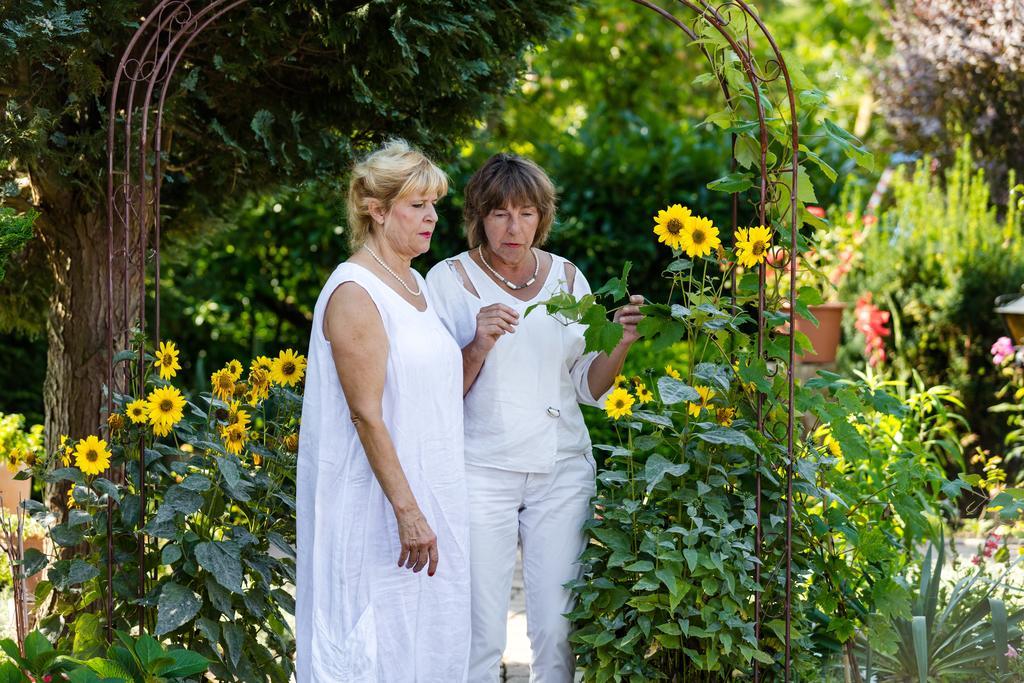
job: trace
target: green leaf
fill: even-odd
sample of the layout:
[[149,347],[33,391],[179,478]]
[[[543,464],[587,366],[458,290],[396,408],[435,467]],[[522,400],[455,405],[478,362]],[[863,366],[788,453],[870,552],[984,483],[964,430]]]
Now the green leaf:
[[54,647],[46,637],[38,631],[34,630],[27,635],[24,642],[24,649],[25,657],[30,661],[35,660],[44,654],[54,652]]
[[172,512],[188,515],[198,510],[202,507],[204,500],[202,496],[194,491],[186,488],[180,485],[173,485],[166,490],[161,507],[168,507]]
[[34,548],[26,548],[22,563],[23,571],[26,578],[30,577],[36,574],[46,567],[49,561],[47,556],[39,550]]
[[237,594],[242,594],[242,567],[240,559],[240,549],[237,543],[233,541],[213,541],[198,543],[195,548],[195,554],[198,564],[211,573],[220,585]]
[[740,446],[756,453],[759,450],[752,440],[745,434],[729,427],[718,426],[706,431],[694,433],[696,437],[708,443]]
[[667,476],[673,476],[677,477],[682,476],[688,472],[690,468],[689,463],[673,463],[661,455],[656,453],[648,458],[645,465],[644,478],[647,482],[646,490],[648,494]]
[[63,523],[50,529],[50,538],[58,545],[64,547],[73,547],[83,542],[83,534],[81,530],[73,529]]
[[99,653],[105,645],[101,623],[98,615],[90,613],[81,613],[75,621],[74,626],[73,653],[79,657],[90,656]]
[[50,567],[47,577],[56,591],[65,591],[74,586],[81,584],[94,578],[99,575],[99,570],[88,562],[77,560],[59,560]]
[[242,626],[234,622],[226,622],[221,625],[222,632],[232,666],[237,667],[239,659],[242,653],[242,647],[245,640],[245,632]]
[[627,278],[632,265],[630,261],[626,261],[623,266],[623,269],[620,277],[615,277],[611,278],[600,288],[594,292],[594,296],[601,296],[605,294],[610,294],[614,300],[619,300],[625,297],[628,289]]
[[116,484],[102,477],[99,477],[93,481],[93,487],[99,492],[108,496],[117,503],[120,504],[121,500],[119,490]]
[[164,656],[164,650],[156,640],[151,636],[147,634],[142,634],[135,643],[135,651],[145,670],[152,670],[151,664],[158,659]]
[[609,354],[613,352],[623,335],[623,326],[608,319],[605,307],[599,304],[593,304],[584,314],[581,322],[587,326],[584,335],[587,351],[599,351]]
[[657,385],[662,402],[667,405],[673,405],[682,402],[696,402],[701,400],[700,396],[696,390],[683,382],[670,377],[662,377],[658,379]]
[[168,652],[167,656],[174,660],[174,664],[159,673],[164,678],[170,679],[191,677],[205,672],[209,669],[210,661],[197,653],[188,651],[183,649],[175,649]]
[[707,188],[711,190],[732,193],[740,192],[748,189],[754,186],[753,178],[753,174],[738,171],[730,173],[707,184]]
[[160,636],[171,632],[192,621],[199,611],[202,605],[202,601],[191,589],[169,580],[161,589],[157,609],[157,622],[154,634]]

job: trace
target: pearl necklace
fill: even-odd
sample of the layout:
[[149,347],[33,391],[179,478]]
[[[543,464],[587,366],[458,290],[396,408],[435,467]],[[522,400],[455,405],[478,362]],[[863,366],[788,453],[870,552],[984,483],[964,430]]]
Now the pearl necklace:
[[535,251],[531,249],[533,255],[535,260],[535,269],[532,276],[522,285],[517,285],[505,278],[493,268],[491,266],[484,257],[481,244],[478,248],[479,256],[481,261],[488,271],[501,281],[507,287],[512,290],[518,290],[526,288],[533,284],[536,280],[539,270],[539,259]]
[[369,254],[373,257],[376,262],[397,280],[407,292],[414,296],[420,296],[422,292],[421,288],[415,291],[409,287],[403,279],[397,274],[371,249],[366,245],[363,246]]

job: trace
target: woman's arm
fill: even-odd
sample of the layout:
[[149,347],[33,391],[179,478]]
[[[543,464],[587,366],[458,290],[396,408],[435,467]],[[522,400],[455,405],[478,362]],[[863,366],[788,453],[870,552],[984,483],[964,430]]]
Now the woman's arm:
[[385,385],[388,341],[378,310],[367,292],[357,284],[349,282],[341,285],[333,293],[327,305],[324,318],[324,333],[330,343],[337,372],[356,430],[372,469],[391,505],[397,520],[402,552],[397,564],[418,572],[427,564],[430,577],[435,573],[438,561],[436,536],[419,508],[400,463],[391,437],[383,421],[382,398]]

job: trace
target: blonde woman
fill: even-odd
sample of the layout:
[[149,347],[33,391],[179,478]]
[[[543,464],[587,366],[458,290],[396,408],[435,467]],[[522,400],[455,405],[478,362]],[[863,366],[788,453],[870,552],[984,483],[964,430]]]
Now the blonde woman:
[[466,680],[469,642],[469,563],[467,503],[463,466],[462,365],[460,350],[436,315],[422,278],[410,266],[411,260],[427,251],[437,222],[435,203],[447,193],[447,177],[434,163],[402,141],[392,141],[354,167],[349,189],[348,212],[352,256],[333,271],[315,305],[298,461],[296,663],[298,683],[454,681]]

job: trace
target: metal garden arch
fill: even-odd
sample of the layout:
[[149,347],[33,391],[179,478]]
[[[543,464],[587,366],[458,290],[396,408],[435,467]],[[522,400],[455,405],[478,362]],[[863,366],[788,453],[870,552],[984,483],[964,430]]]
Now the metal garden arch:
[[[115,349],[128,348],[134,326],[156,341],[160,340],[160,271],[162,130],[164,107],[173,75],[194,39],[232,10],[249,0],[212,0],[204,4],[184,0],[161,0],[145,17],[122,54],[113,81],[109,107],[107,185],[108,236],[107,305],[107,411],[113,412],[113,393],[128,389],[131,370],[115,366]],[[800,142],[794,85],[781,50],[756,11],[744,0],[727,0],[718,4],[703,0],[669,0],[668,9],[650,0],[630,0],[671,22],[708,57],[729,108],[737,107],[728,82],[703,43],[697,26],[709,27],[726,41],[753,93],[760,94],[765,86],[780,80],[785,87],[790,153],[788,188],[798,188]],[[795,337],[789,336],[787,423],[785,570],[785,681],[791,679],[792,543],[794,452],[794,375]],[[778,179],[771,179],[768,169],[769,132],[764,102],[755,95],[758,137],[760,182],[756,215],[761,224],[767,224],[770,203],[779,198]],[[795,310],[797,258],[792,256],[781,266],[759,266],[758,355],[764,355],[766,267],[788,270],[790,310]],[[152,266],[154,315],[149,321],[143,304],[137,312],[130,309],[128,287],[139,287],[140,301],[146,302],[146,276]],[[800,225],[797,192],[790,190],[788,216],[790,229],[788,255],[798,255],[797,236]],[[757,519],[755,545],[760,558],[764,543],[761,520],[761,461],[756,477]],[[145,594],[145,536],[140,530],[138,538],[140,598]],[[755,594],[755,634],[760,643],[764,616],[760,592]],[[114,557],[108,517],[106,585],[112,585]],[[739,227],[739,193],[732,194],[732,229]],[[755,58],[755,44],[767,45],[768,58],[760,69]],[[109,636],[112,625],[112,592],[108,589],[105,607]],[[145,524],[146,486],[140,488],[140,528]],[[757,409],[758,428],[764,430],[764,396],[759,397]],[[140,377],[146,365],[141,351],[134,362]],[[140,447],[140,481],[144,481],[145,449]],[[755,580],[761,585],[761,565],[755,567]],[[144,624],[145,607],[139,606],[139,621]],[[762,677],[755,661],[753,679]],[[125,296],[115,299],[115,285]],[[689,18],[693,26],[679,17],[677,11]]]

